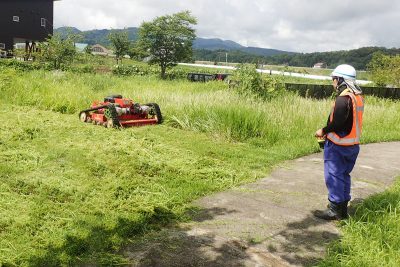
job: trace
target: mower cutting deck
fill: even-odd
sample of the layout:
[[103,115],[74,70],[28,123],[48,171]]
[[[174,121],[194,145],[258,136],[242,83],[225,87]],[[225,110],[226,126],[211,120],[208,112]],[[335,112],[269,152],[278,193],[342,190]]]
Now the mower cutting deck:
[[91,123],[104,126],[109,128],[126,127],[158,124],[162,123],[162,115],[158,104],[152,103],[141,105],[139,103],[135,103],[130,99],[124,98],[120,95],[113,95],[105,98],[103,102],[93,102],[90,109],[80,111],[79,116],[80,120],[83,122]]

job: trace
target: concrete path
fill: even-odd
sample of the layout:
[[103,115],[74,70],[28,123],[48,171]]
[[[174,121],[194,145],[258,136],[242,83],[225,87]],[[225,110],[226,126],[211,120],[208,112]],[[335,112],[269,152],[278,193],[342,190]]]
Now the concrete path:
[[[165,229],[156,234],[152,240],[127,249],[125,255],[135,262],[134,266],[304,266],[311,265],[324,257],[326,245],[340,236],[337,223],[318,220],[311,215],[314,210],[324,208],[327,203],[327,194],[323,178],[323,165],[322,152],[282,164],[267,177],[255,183],[249,184],[200,199],[196,203],[201,209],[196,214],[194,222],[180,225],[172,229]],[[400,142],[363,145],[353,173],[352,190],[353,204],[371,195],[382,191],[393,183],[395,177],[400,175]]]

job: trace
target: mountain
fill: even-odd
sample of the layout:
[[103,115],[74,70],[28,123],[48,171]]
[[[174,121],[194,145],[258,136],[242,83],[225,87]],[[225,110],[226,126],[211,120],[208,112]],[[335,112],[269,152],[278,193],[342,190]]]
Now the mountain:
[[290,66],[311,67],[317,62],[321,62],[325,63],[328,68],[333,68],[340,64],[349,64],[360,70],[364,70],[366,69],[374,54],[379,53],[386,55],[394,56],[400,54],[400,48],[371,47],[363,47],[358,49],[338,51],[323,52],[305,53],[307,54],[300,53],[289,55],[284,55],[284,54],[272,56],[267,58],[268,64],[280,65],[285,64]]
[[216,38],[210,39],[200,38],[196,38],[196,39],[193,44],[193,48],[196,49],[200,49],[213,50],[211,51],[218,50],[238,50],[244,47],[235,42],[228,40],[223,40]]
[[289,52],[280,50],[264,48],[252,47],[246,47],[239,44],[233,41],[227,40],[223,40],[216,38],[212,39],[198,38],[193,42],[193,48],[196,50],[209,50],[214,51],[218,50],[233,51],[239,51],[250,54],[254,55],[263,56],[269,56],[283,54],[294,54],[293,52]]
[[54,33],[62,34],[61,35],[61,36],[65,36],[69,34],[80,34],[81,32],[80,30],[74,27],[59,27],[61,28],[54,29]]
[[[326,64],[329,68],[333,68],[338,65],[345,63],[353,65],[357,69],[366,69],[367,65],[370,61],[374,53],[382,53],[386,55],[400,55],[400,48],[368,47],[345,51],[318,52],[312,53],[296,53],[273,49],[253,47],[245,47],[233,41],[215,38],[211,39],[201,38],[197,38],[194,42],[194,60],[215,62],[228,60],[229,62],[248,63],[256,63],[305,67],[312,67],[315,63],[322,62]],[[102,45],[109,46],[108,36],[111,30],[104,29],[100,30],[80,31],[79,29],[71,27],[64,27],[53,30],[55,33],[59,33],[64,36],[69,33],[79,34],[83,37],[79,42],[87,43],[92,45],[97,43]],[[129,39],[133,41],[137,39],[138,32],[138,28],[133,27],[127,28]]]
[[[224,40],[216,38],[206,39],[208,38],[196,38],[193,44],[193,48],[196,50],[209,50],[214,51],[218,50],[231,51],[236,51],[236,50],[253,55],[264,56],[268,56],[284,54],[293,54],[293,52],[282,51],[280,50],[263,48],[251,47],[246,47],[239,44],[233,41],[229,40]],[[83,37],[79,42],[90,44],[88,45],[100,44],[104,46],[109,46],[110,44],[108,36],[111,30],[105,29],[98,30],[80,31],[79,29],[72,27],[62,27],[54,30],[54,33],[58,33],[64,36],[71,33],[74,34],[79,34]],[[128,31],[128,36],[130,40],[135,41],[137,38],[138,32],[138,28],[132,27],[124,29],[115,29],[118,31]]]
[[[78,34],[82,36],[82,38],[78,41],[80,42],[90,44],[88,45],[100,44],[104,46],[108,46],[110,45],[110,41],[108,40],[108,36],[112,30],[106,29],[83,31],[81,31],[74,27],[59,27],[61,28],[54,29],[54,33],[58,33],[62,35],[60,36],[65,36],[72,33],[73,34]],[[116,29],[116,31],[127,31],[128,33],[128,38],[133,41],[137,39],[138,29],[139,28],[131,27],[130,28],[122,29]]]
[[288,55],[292,54],[296,54],[298,53],[285,51],[274,49],[270,49],[254,47],[246,47],[241,49],[240,50],[240,51],[245,52],[251,54],[265,56],[269,56],[285,54]]

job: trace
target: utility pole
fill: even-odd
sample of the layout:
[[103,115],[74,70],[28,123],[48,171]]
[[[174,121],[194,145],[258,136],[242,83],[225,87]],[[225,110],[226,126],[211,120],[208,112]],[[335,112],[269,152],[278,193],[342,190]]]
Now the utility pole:
[[229,65],[227,64],[228,62],[228,53],[226,51],[226,65]]

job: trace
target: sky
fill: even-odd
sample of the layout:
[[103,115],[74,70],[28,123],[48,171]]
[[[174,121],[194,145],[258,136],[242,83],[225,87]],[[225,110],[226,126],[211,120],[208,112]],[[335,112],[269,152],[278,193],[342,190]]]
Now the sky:
[[269,48],[304,53],[355,49],[367,46],[381,46],[389,48],[395,47],[400,49],[400,0],[344,0],[340,1],[326,0],[201,0],[186,0],[180,1],[170,0],[62,0],[55,2],[55,16],[54,23],[55,27],[68,26],[75,27],[81,30],[104,29],[116,29],[128,27],[139,27],[143,21],[151,21],[156,17],[188,10],[197,18],[199,24],[195,26],[197,37],[208,38],[219,38],[225,40],[231,40],[245,46]]

